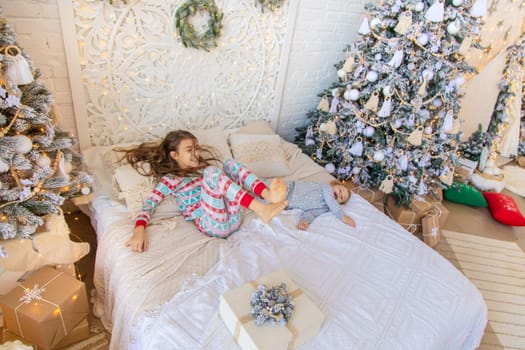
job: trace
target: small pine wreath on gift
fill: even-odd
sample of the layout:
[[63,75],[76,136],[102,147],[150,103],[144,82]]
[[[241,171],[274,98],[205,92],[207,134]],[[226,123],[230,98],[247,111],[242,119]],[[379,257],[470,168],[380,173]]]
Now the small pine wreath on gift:
[[[216,39],[220,34],[222,23],[223,13],[217,6],[213,0],[188,0],[178,8],[175,15],[175,25],[182,42],[185,47],[191,47],[199,49],[203,49],[207,51],[211,48],[217,46]],[[208,28],[204,33],[199,34],[188,20],[195,15],[198,11],[207,11],[209,15]]]
[[258,0],[259,4],[260,2],[261,10],[264,11],[264,8],[267,8],[271,10],[272,11],[276,10],[276,9],[281,7],[284,1],[285,0]]

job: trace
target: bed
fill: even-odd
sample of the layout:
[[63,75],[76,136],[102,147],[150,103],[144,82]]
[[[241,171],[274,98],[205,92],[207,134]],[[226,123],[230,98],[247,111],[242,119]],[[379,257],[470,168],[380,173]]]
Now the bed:
[[[220,294],[278,269],[283,269],[326,316],[318,334],[299,348],[304,349],[430,349],[443,350],[474,349],[479,345],[487,320],[487,306],[476,287],[445,259],[355,193],[344,207],[344,211],[353,217],[358,225],[351,229],[328,213],[318,217],[305,232],[295,229],[298,213],[294,210],[285,211],[266,225],[252,213],[246,213],[240,230],[226,239],[211,238],[199,233],[191,222],[185,222],[174,212],[156,218],[149,228],[150,250],[142,254],[133,253],[123,246],[133,230],[130,195],[135,195],[148,186],[115,189],[113,182],[118,169],[107,162],[114,157],[110,147],[98,146],[84,150],[84,159],[97,184],[93,199],[85,210],[90,217],[98,238],[94,283],[95,287],[94,311],[111,334],[110,349],[237,349],[237,344],[218,314]],[[259,122],[229,133],[220,131],[227,142],[213,141],[225,153],[246,148],[233,134],[251,134],[252,144],[264,139],[267,147],[274,147],[277,139],[281,159],[258,161],[261,152],[250,153],[249,161],[258,171],[273,170],[289,179],[328,181],[332,178],[326,171],[301,152],[299,148],[275,135],[269,125]],[[199,137],[202,143],[214,139],[207,135]]]

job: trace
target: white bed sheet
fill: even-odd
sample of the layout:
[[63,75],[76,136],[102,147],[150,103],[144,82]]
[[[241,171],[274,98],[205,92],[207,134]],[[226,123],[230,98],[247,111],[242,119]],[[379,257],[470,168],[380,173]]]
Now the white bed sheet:
[[[306,294],[320,307],[326,317],[319,334],[300,349],[430,349],[443,350],[474,349],[479,345],[487,320],[487,307],[476,287],[445,259],[356,194],[343,209],[356,220],[357,227],[353,230],[329,214],[321,215],[305,232],[295,229],[298,211],[287,211],[266,225],[252,214],[247,215],[240,230],[225,240],[208,237],[198,232],[192,224],[178,219],[166,220],[149,227],[150,251],[142,254],[132,253],[123,246],[133,229],[124,205],[102,191],[98,193],[90,205],[90,215],[99,237],[94,280],[97,293],[95,309],[106,327],[112,332],[110,349],[234,349],[238,346],[218,315],[219,294],[279,268],[284,269]],[[290,178],[324,181],[331,178],[293,144],[287,144],[287,155],[294,171]]]

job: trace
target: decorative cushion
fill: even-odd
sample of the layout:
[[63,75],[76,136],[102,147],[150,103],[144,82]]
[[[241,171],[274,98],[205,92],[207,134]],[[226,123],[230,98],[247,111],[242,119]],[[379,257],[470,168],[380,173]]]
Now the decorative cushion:
[[471,206],[476,207],[486,207],[488,206],[487,202],[481,192],[480,192],[475,188],[469,185],[462,183],[458,182],[454,182],[454,184],[443,191],[444,198],[448,201]]
[[484,197],[488,203],[489,209],[494,219],[499,222],[506,225],[513,226],[525,226],[525,218],[522,214],[515,200],[511,196],[504,194],[492,192],[483,192]]
[[89,243],[85,242],[75,242],[70,240],[69,235],[69,228],[62,215],[57,215],[51,214],[46,217],[45,225],[37,230],[33,240],[25,239],[18,239],[3,241],[2,245],[7,253],[7,258],[0,258],[0,268],[6,271],[31,271],[36,270],[46,265],[51,265],[70,264],[76,262],[88,253],[90,249]]
[[273,177],[284,177],[291,173],[281,141],[281,137],[276,134],[271,135],[267,134],[248,134],[234,133],[230,135],[230,141],[231,149],[236,160],[237,160],[247,167],[258,176],[262,178]]
[[[144,202],[156,184],[155,178],[151,177],[142,176],[128,164],[116,167],[114,175],[115,186],[118,194],[118,198],[124,200],[129,211],[131,220],[134,220],[136,216],[141,209]],[[152,217],[152,221],[157,220],[168,219],[180,214],[175,198],[170,196],[164,199],[156,209]]]

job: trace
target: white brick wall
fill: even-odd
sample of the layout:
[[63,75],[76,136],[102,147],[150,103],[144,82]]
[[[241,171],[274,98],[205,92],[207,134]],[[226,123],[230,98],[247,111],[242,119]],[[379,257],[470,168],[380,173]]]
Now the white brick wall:
[[51,92],[55,99],[55,105],[60,116],[59,124],[62,129],[77,135],[72,98],[70,89],[68,72],[58,8],[58,0],[2,0],[1,5],[3,10],[3,14],[7,19],[8,23],[16,33],[18,43],[32,59],[34,66],[40,70],[43,83]]
[[343,59],[345,46],[355,40],[357,31],[364,11],[364,2],[360,0],[329,0],[325,1],[311,0],[301,0],[299,3],[287,70],[287,74],[281,104],[279,122],[277,128],[278,133],[286,139],[293,141],[296,127],[304,125],[306,113],[317,106],[319,99],[316,95],[329,86],[338,78],[334,64]]
[[[317,94],[330,85],[336,78],[336,71],[333,65],[343,58],[343,51],[347,44],[354,40],[363,12],[363,0],[299,0],[295,25],[280,110],[280,116],[276,131],[288,140],[293,140],[296,127],[304,124],[306,113],[318,104]],[[17,41],[31,57],[36,67],[40,69],[44,83],[54,96],[57,108],[61,116],[60,123],[62,128],[77,135],[75,119],[66,61],[58,8],[58,0],[2,0],[3,14],[17,34]]]

